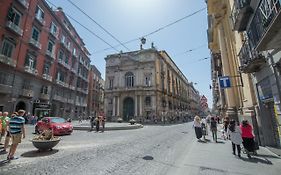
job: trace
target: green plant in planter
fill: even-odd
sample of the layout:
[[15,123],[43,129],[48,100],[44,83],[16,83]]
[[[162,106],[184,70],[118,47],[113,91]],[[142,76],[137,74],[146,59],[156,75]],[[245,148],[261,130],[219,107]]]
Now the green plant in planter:
[[118,123],[122,123],[123,119],[120,117],[118,117],[117,120]]
[[133,125],[136,123],[136,120],[132,119],[130,119],[129,122],[132,126]]

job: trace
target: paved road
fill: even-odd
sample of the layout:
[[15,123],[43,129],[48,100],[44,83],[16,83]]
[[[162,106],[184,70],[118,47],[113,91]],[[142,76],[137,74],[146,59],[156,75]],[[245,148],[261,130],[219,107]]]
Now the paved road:
[[[37,153],[30,143],[26,141],[21,145],[18,154],[21,155],[20,159],[11,162],[0,167],[0,175],[26,174],[30,175],[41,174],[48,174],[57,175],[66,174],[70,175],[74,174],[91,175],[150,175],[181,174],[247,174],[264,174],[259,169],[263,170],[267,166],[272,169],[271,174],[281,171],[280,166],[280,159],[268,158],[271,164],[249,164],[249,173],[242,172],[248,172],[246,167],[248,166],[247,162],[238,159],[232,156],[229,150],[229,145],[224,144],[216,145],[215,143],[207,144],[198,143],[194,137],[194,131],[192,130],[191,123],[166,126],[146,126],[142,129],[126,131],[110,131],[103,133],[98,133],[83,131],[76,131],[70,136],[64,136],[61,142],[54,151],[47,153]],[[235,161],[234,168],[233,166],[228,173],[228,167],[221,166],[218,158],[217,162],[208,160],[212,152],[223,153],[220,157],[225,157],[226,166],[231,166],[233,161]],[[258,167],[257,171],[252,171],[252,167]],[[29,138],[31,138],[31,128],[29,128]],[[240,166],[245,168],[239,173]],[[217,150],[211,151],[217,148],[221,149],[225,152]],[[212,157],[216,160],[216,155]]]

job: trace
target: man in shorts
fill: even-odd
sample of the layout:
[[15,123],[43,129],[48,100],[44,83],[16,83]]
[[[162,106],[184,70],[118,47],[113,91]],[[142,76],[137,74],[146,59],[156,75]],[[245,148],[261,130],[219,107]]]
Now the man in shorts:
[[24,140],[25,136],[25,130],[24,126],[25,120],[23,117],[23,116],[25,113],[25,111],[23,110],[19,110],[18,112],[18,116],[14,116],[14,117],[10,119],[9,126],[11,136],[12,140],[12,144],[8,154],[7,159],[10,160],[16,159],[16,157],[14,157],[14,155],[16,151],[18,144],[21,143],[21,139],[23,138]]

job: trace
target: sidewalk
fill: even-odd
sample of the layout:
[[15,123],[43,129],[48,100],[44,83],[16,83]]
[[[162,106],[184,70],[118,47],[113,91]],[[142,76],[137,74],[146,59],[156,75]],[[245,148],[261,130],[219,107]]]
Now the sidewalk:
[[[139,124],[130,125],[130,124],[125,122],[121,123],[107,122],[105,124],[105,131],[114,130],[123,130],[138,129],[143,128],[143,125]],[[90,121],[88,120],[83,120],[82,123],[80,123],[77,121],[72,121],[73,129],[76,130],[90,130],[91,128]],[[95,130],[95,127],[92,129]]]
[[179,159],[180,160],[174,164],[178,166],[172,168],[168,174],[173,175],[195,175],[200,174],[229,175],[280,175],[281,169],[281,157],[277,156],[264,147],[260,147],[257,156],[252,156],[252,159],[248,159],[246,155],[242,153],[240,158],[237,156],[232,155],[232,146],[230,140],[224,140],[220,138],[221,134],[222,133],[218,132],[218,143],[213,142],[210,135],[206,137],[207,141],[205,142],[199,142],[193,138],[191,147],[185,150],[182,155]]

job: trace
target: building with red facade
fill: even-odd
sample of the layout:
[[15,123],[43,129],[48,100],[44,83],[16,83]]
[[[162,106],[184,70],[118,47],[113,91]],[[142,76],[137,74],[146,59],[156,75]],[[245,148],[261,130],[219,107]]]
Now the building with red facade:
[[11,112],[20,109],[24,109],[29,112],[40,117],[47,116],[61,116],[67,118],[77,118],[77,116],[85,116],[87,112],[88,76],[90,68],[90,61],[89,54],[82,40],[60,7],[56,10],[52,10],[44,0],[2,0],[0,3],[0,111],[7,111]]
[[101,113],[103,113],[103,100],[104,84],[104,80],[102,79],[100,71],[93,65],[91,65],[91,68],[89,72],[89,85],[88,104],[88,115],[91,116],[95,116]]

